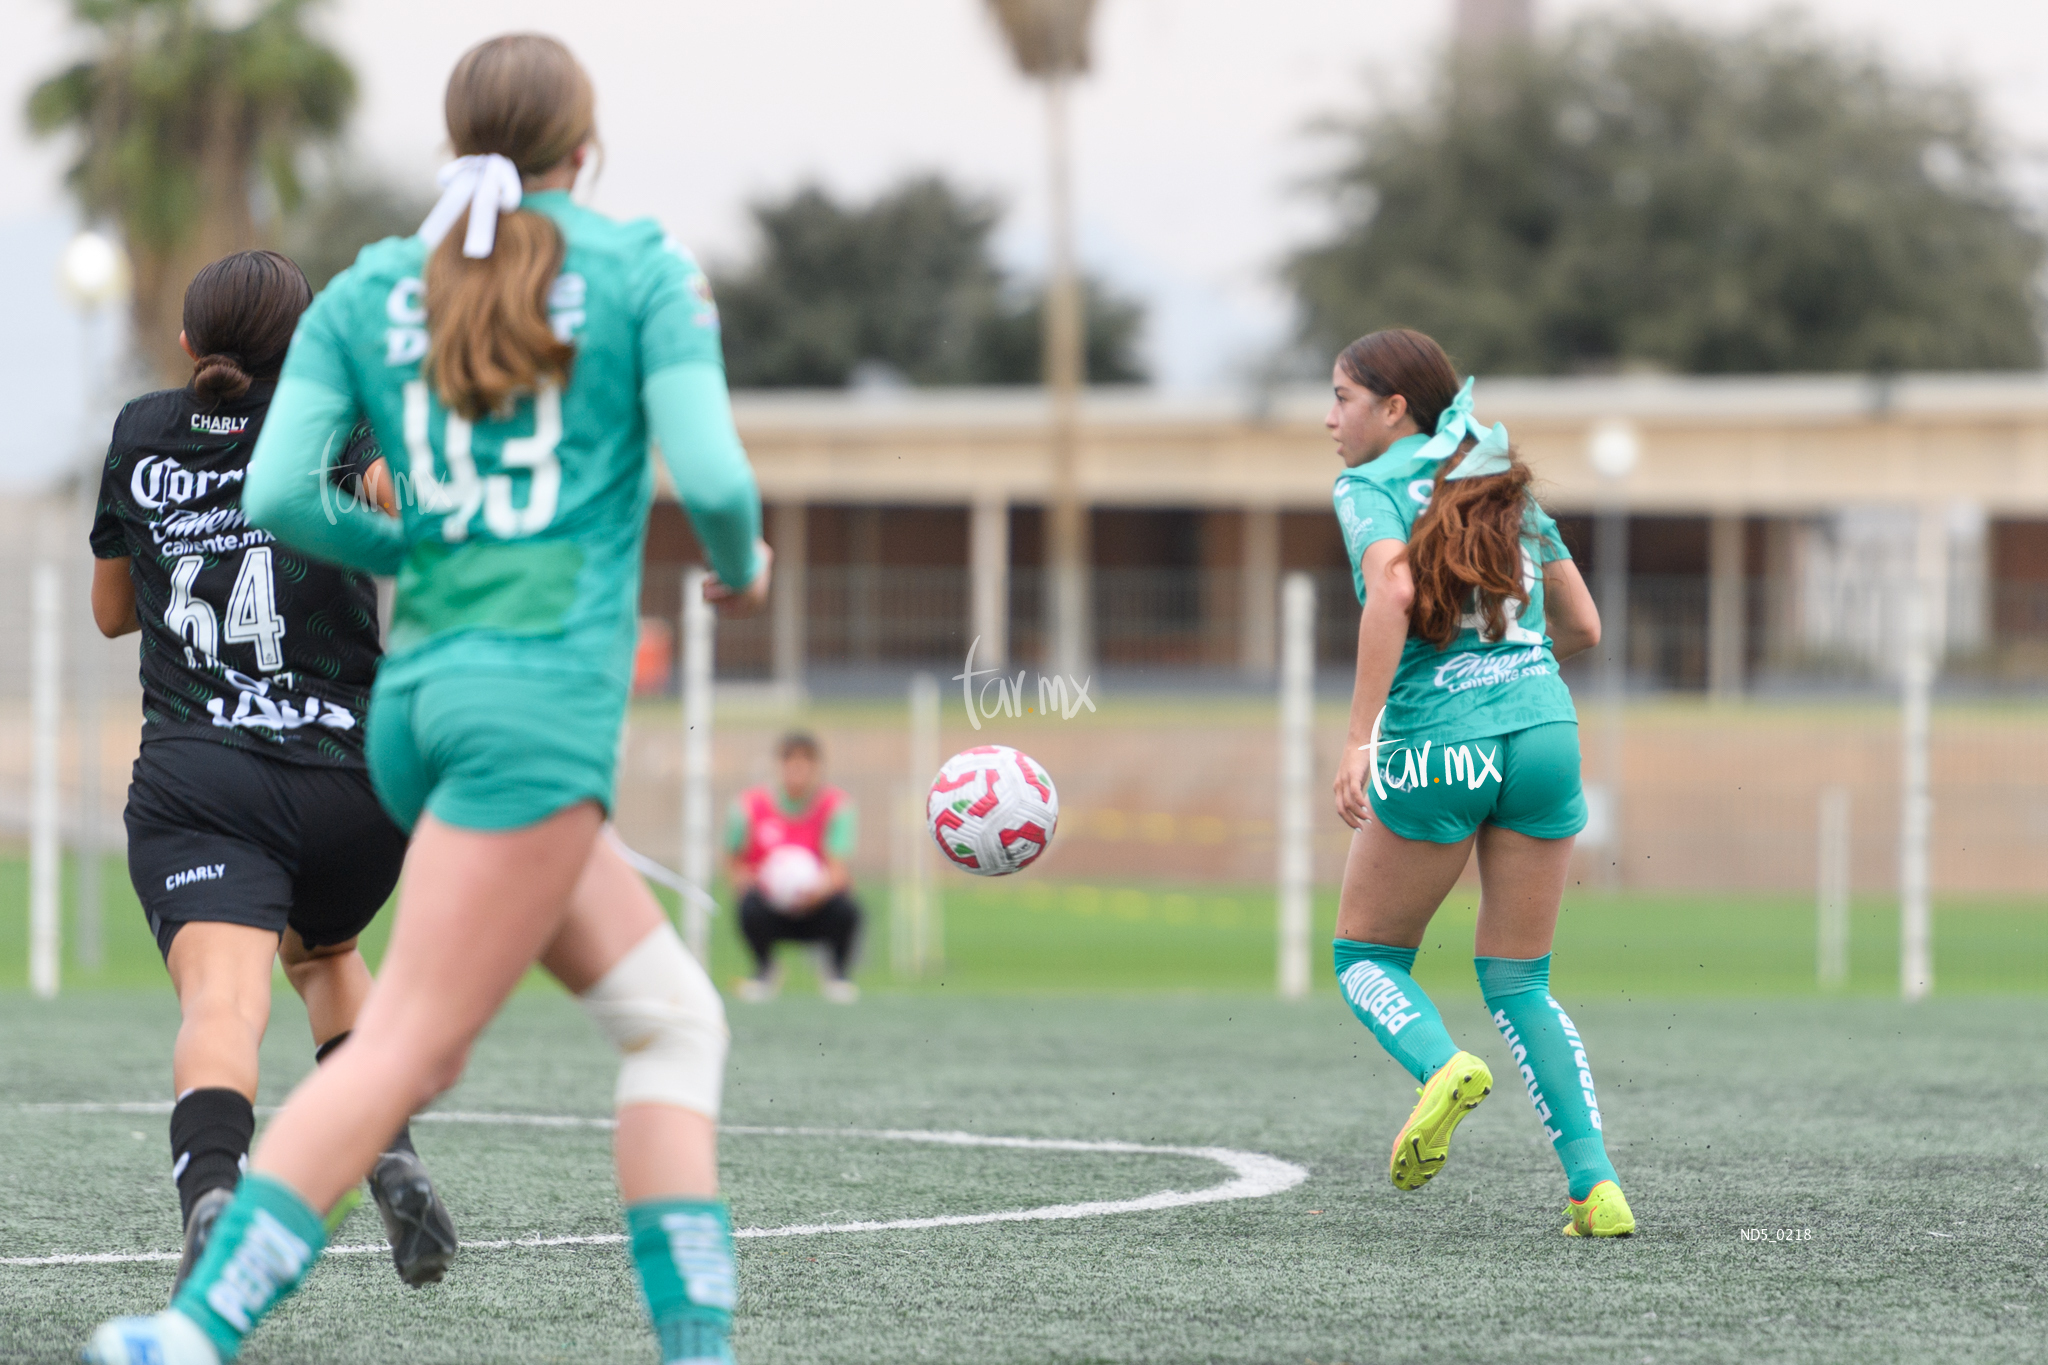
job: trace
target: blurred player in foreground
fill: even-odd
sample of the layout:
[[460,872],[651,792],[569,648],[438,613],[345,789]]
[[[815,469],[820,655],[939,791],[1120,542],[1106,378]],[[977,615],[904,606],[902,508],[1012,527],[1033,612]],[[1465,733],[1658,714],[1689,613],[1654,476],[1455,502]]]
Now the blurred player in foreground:
[[[417,237],[373,243],[302,318],[250,471],[244,504],[252,522],[323,558],[398,577],[391,646],[372,693],[366,749],[382,802],[414,834],[390,948],[349,1046],[301,1085],[265,1132],[241,1186],[169,1313],[103,1325],[86,1354],[104,1365],[216,1365],[306,1276],[327,1239],[323,1220],[403,1118],[456,1081],[473,1042],[533,962],[562,980],[621,1052],[615,1149],[630,1249],[665,1362],[725,1362],[736,1287],[728,1212],[718,1193],[715,1137],[727,1036],[719,997],[646,888],[598,834],[610,803],[633,654],[639,562],[652,486],[647,439],[657,440],[717,577],[709,596],[750,610],[766,598],[768,563],[755,484],[730,416],[715,311],[698,266],[651,222],[615,223],[573,203],[569,193],[594,144],[594,95],[586,74],[559,42],[527,34],[484,42],[459,60],[445,96],[449,139],[459,158],[442,175],[446,192]],[[388,456],[401,520],[330,498],[323,472],[358,416],[367,416]]]
[[857,840],[855,806],[843,790],[821,784],[821,753],[816,738],[799,731],[785,736],[778,745],[779,785],[755,787],[740,794],[733,806],[727,828],[728,874],[739,897],[739,925],[756,961],[755,974],[740,986],[741,999],[758,1002],[774,998],[781,978],[773,960],[777,943],[788,941],[821,943],[829,956],[820,993],[832,1003],[851,1004],[859,995],[848,974],[863,915],[851,894],[848,864]]
[[1455,1125],[1490,1093],[1493,1078],[1482,1059],[1459,1049],[1410,971],[1427,926],[1476,848],[1482,889],[1474,952],[1481,993],[1568,1178],[1568,1236],[1627,1236],[1636,1226],[1605,1151],[1591,1067],[1577,1029],[1549,993],[1549,955],[1574,838],[1586,822],[1575,709],[1556,662],[1598,643],[1599,615],[1551,520],[1527,492],[1531,476],[1499,424],[1487,430],[1472,419],[1471,380],[1462,385],[1440,346],[1420,333],[1396,329],[1367,335],[1344,350],[1333,369],[1335,401],[1326,421],[1345,466],[1333,494],[1362,609],[1347,749],[1334,786],[1337,811],[1356,832],[1345,870],[1334,949],[1336,974],[1348,1003],[1385,1049],[1422,1083],[1420,1099],[1392,1146],[1389,1177],[1399,1189],[1418,1189],[1443,1167]]
[[[246,526],[240,506],[244,478],[296,323],[312,299],[304,274],[281,254],[251,251],[231,255],[200,270],[185,294],[180,341],[195,363],[190,384],[133,400],[116,421],[91,534],[94,620],[109,638],[139,631],[144,728],[125,813],[130,874],[178,995],[182,1018],[173,1056],[172,1158],[185,1244],[173,1293],[191,1272],[238,1182],[253,1134],[259,1051],[269,1016],[273,958],[305,1003],[319,1061],[346,1041],[372,985],[355,940],[389,897],[405,857],[406,837],[379,805],[365,768],[362,720],[380,651],[375,588],[367,575],[305,559]],[[441,1280],[457,1238],[401,1118],[368,1177],[402,1280],[415,1285]],[[365,433],[332,473],[344,485],[360,481],[377,450]]]

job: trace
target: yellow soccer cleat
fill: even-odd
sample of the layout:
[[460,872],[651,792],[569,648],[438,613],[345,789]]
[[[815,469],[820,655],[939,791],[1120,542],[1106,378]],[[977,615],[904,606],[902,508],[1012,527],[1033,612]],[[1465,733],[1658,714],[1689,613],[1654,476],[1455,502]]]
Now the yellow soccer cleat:
[[1635,1232],[1636,1224],[1626,1199],[1618,1185],[1612,1181],[1603,1181],[1593,1187],[1584,1201],[1568,1199],[1567,1213],[1570,1220],[1562,1230],[1563,1235],[1577,1237],[1625,1237]]
[[1484,1100],[1492,1088],[1492,1074],[1482,1059],[1462,1050],[1432,1076],[1420,1092],[1420,1099],[1396,1137],[1390,1157],[1389,1176],[1395,1187],[1405,1190],[1418,1190],[1444,1167],[1451,1137],[1458,1123]]

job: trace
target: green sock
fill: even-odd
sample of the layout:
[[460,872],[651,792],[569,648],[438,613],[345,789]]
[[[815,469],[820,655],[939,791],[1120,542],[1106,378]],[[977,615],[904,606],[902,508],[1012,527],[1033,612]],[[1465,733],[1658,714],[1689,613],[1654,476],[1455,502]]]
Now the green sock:
[[205,1253],[177,1295],[173,1307],[205,1330],[224,1362],[233,1360],[243,1339],[272,1308],[300,1285],[325,1245],[326,1233],[322,1219],[286,1184],[254,1171],[242,1176],[234,1198],[212,1229]]
[[1458,1052],[1435,1006],[1409,975],[1418,950],[1340,939],[1333,941],[1336,978],[1355,1015],[1370,1029],[1383,1048],[1423,1084]]
[[1508,1045],[1536,1113],[1565,1170],[1572,1199],[1584,1199],[1599,1182],[1618,1178],[1604,1148],[1601,1117],[1585,1047],[1574,1024],[1548,992],[1550,955],[1535,959],[1475,958],[1475,965],[1482,993],[1495,1024]]
[[729,1334],[736,1293],[736,1273],[729,1211],[723,1199],[657,1199],[630,1205],[625,1211],[631,1253],[659,1343],[663,1365],[732,1365]]

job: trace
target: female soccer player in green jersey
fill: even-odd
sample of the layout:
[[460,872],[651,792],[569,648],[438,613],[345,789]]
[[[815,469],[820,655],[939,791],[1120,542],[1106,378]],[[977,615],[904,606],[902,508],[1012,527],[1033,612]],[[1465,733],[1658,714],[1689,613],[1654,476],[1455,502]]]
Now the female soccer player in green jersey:
[[1334,951],[1338,982],[1357,1017],[1421,1084],[1421,1098],[1394,1141],[1389,1174],[1397,1188],[1417,1190],[1443,1167],[1455,1125],[1492,1090],[1487,1064],[1455,1046],[1436,1008],[1409,973],[1428,924],[1476,848],[1481,880],[1475,963],[1484,999],[1568,1178],[1568,1236],[1628,1235],[1635,1223],[1605,1152],[1592,1073],[1579,1032],[1548,991],[1550,949],[1574,838],[1585,824],[1575,710],[1556,663],[1598,642],[1599,615],[1549,516],[1529,496],[1530,475],[1499,424],[1487,429],[1473,420],[1471,393],[1434,340],[1409,330],[1368,334],[1344,350],[1334,367],[1335,402],[1326,421],[1345,465],[1333,493],[1362,609],[1347,751],[1334,785],[1338,813],[1356,830],[1344,875]]
[[[416,238],[374,243],[318,297],[301,322],[248,473],[244,507],[251,522],[319,557],[398,578],[388,653],[371,694],[366,741],[372,781],[389,812],[414,832],[390,947],[348,1047],[299,1086],[254,1150],[250,1170],[169,1312],[103,1325],[85,1355],[101,1365],[217,1365],[306,1274],[325,1243],[324,1220],[407,1116],[454,1082],[477,1035],[536,960],[565,984],[622,1051],[615,1150],[631,1250],[665,1362],[726,1362],[735,1283],[728,1212],[718,1197],[715,1143],[726,1035],[719,997],[642,884],[600,838],[630,679],[642,538],[652,486],[647,441],[657,441],[718,578],[710,596],[744,610],[765,598],[768,568],[755,483],[730,419],[714,305],[696,264],[651,222],[616,223],[573,204],[568,194],[593,142],[593,90],[574,58],[554,39],[512,35],[481,44],[459,60],[445,96],[449,138],[460,159],[442,174],[447,192]],[[323,472],[360,416],[388,454],[399,518],[334,499]]]

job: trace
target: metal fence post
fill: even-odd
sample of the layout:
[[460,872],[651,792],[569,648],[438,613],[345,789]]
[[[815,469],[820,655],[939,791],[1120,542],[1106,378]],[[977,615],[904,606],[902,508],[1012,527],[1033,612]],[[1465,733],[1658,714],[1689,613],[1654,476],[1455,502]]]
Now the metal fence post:
[[1311,576],[1298,572],[1287,575],[1282,592],[1283,609],[1280,702],[1281,754],[1280,759],[1278,889],[1278,991],[1282,998],[1297,999],[1308,994],[1312,880],[1311,789],[1313,778],[1313,717],[1315,586]]
[[60,578],[55,565],[41,562],[33,569],[31,593],[31,659],[32,771],[30,823],[29,898],[29,973],[34,995],[48,1000],[59,993],[61,958],[59,761],[61,738]]
[[[708,890],[713,879],[712,751],[714,611],[702,596],[708,572],[700,567],[684,571],[682,614],[683,660],[682,870],[685,880]],[[685,898],[682,908],[685,943],[708,969],[710,960],[710,923],[707,908],[692,898]]]
[[1849,918],[1851,866],[1850,837],[1850,792],[1839,785],[1826,787],[1820,792],[1817,831],[1817,980],[1822,989],[1837,989],[1848,983]]

